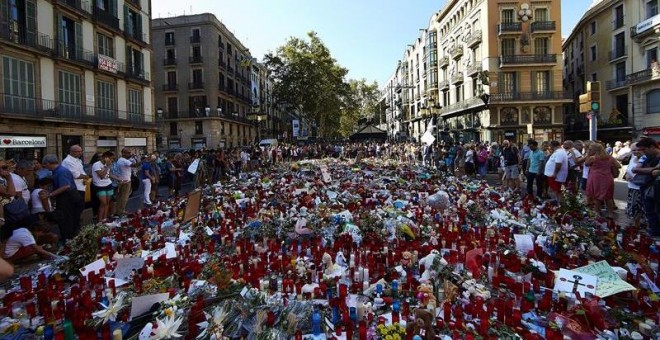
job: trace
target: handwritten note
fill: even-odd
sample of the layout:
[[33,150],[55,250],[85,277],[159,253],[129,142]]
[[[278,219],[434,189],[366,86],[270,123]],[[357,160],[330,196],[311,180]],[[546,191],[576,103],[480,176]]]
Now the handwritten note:
[[127,280],[129,279],[133,271],[134,270],[138,270],[144,266],[145,259],[140,257],[134,257],[132,258],[122,258],[116,260],[117,265],[114,271],[114,277],[118,279]]
[[139,296],[132,299],[132,303],[130,315],[131,320],[136,317],[141,315],[151,310],[153,305],[160,302],[165,301],[169,298],[169,293],[163,293],[161,294],[155,294],[143,296]]
[[598,278],[598,283],[596,289],[595,295],[602,298],[622,292],[635,290],[636,288],[620,278],[620,277],[616,272],[605,260],[599,262],[593,263],[583,267],[577,268],[573,271],[594,276]]

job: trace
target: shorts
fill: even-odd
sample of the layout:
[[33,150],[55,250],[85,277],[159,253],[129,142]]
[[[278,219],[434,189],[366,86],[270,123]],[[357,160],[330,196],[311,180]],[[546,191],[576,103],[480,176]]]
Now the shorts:
[[111,185],[107,185],[109,186],[101,187],[97,187],[96,190],[96,195],[99,197],[112,197],[114,194],[113,186]]
[[510,165],[512,166],[507,166],[504,168],[505,172],[505,177],[508,179],[516,179],[520,176],[519,175],[518,165]]
[[564,183],[556,181],[554,177],[547,177],[547,183],[549,188],[553,191],[557,193],[559,193],[563,184]]

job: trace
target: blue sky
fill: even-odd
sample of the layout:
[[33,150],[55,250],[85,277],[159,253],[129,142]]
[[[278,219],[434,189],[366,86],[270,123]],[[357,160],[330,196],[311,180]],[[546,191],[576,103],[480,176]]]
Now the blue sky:
[[[286,39],[291,36],[304,37],[307,31],[315,30],[339,63],[349,69],[349,77],[357,79],[364,78],[382,83],[387,80],[393,71],[397,61],[401,58],[407,44],[411,43],[419,36],[419,29],[427,27],[431,15],[444,6],[445,0],[267,0],[198,0],[192,1],[170,0],[152,0],[153,18],[209,12],[216,15],[251,51],[253,55],[259,59],[266,53],[285,43]],[[592,0],[562,0],[562,35],[567,37],[572,28],[589,6]]]

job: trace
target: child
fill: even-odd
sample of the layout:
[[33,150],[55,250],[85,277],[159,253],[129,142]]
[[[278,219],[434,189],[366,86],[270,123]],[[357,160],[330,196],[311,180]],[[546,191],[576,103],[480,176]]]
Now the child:
[[45,224],[37,223],[34,227],[32,232],[26,228],[18,228],[13,231],[11,236],[7,239],[3,256],[3,258],[10,262],[14,262],[28,258],[35,254],[42,258],[49,259],[55,258],[57,256],[45,250],[40,244],[48,243],[51,244],[56,244],[58,239],[56,235],[50,232],[49,227]]

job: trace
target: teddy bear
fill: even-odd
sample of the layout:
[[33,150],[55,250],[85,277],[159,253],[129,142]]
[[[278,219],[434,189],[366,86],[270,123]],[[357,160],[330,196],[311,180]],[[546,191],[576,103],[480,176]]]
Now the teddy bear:
[[433,312],[436,310],[437,304],[437,299],[433,292],[433,288],[430,284],[423,283],[418,286],[417,292],[417,296],[419,303],[419,307],[429,310]]
[[434,318],[434,314],[428,310],[422,309],[415,309],[413,313],[415,318],[414,317],[414,322],[409,322],[406,327],[408,331],[412,332],[413,336],[419,336],[423,340],[430,340],[435,339],[435,332],[433,326]]

